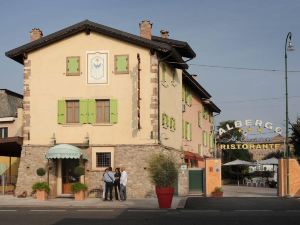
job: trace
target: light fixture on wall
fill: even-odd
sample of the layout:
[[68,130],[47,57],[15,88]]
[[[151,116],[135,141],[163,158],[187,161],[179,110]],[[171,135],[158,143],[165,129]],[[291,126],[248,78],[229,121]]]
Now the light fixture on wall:
[[87,132],[85,137],[84,140],[84,144],[90,145],[89,144],[89,133]]
[[55,132],[54,132],[51,138],[51,141],[52,145],[56,145],[56,141]]

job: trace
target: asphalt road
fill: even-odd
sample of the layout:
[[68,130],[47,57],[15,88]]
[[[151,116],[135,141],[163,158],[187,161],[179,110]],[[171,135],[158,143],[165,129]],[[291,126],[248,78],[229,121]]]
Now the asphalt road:
[[296,199],[262,198],[224,198],[220,199],[206,198],[190,198],[187,202],[186,209],[169,210],[151,209],[111,209],[89,208],[32,208],[28,207],[20,208],[0,208],[0,225],[95,225],[149,225],[167,225],[171,224],[178,225],[239,225],[254,225],[295,225],[300,225],[300,200]]

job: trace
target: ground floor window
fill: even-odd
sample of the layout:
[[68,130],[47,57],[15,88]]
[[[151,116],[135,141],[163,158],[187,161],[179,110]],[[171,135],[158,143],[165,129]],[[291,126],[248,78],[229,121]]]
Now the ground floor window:
[[108,167],[114,167],[114,147],[93,147],[92,150],[92,169],[95,170],[103,170]]
[[111,165],[111,152],[97,152],[96,155],[96,166],[99,167],[110,167]]

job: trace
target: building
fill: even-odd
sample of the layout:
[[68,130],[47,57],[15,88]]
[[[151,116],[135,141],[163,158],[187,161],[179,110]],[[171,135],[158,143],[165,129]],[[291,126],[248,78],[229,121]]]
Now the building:
[[[5,169],[5,171],[0,171],[5,173],[5,186],[10,185],[14,185],[16,184],[18,169],[19,162],[19,158],[21,154],[22,144],[22,135],[23,115],[22,102],[23,96],[19,94],[9,90],[5,89],[0,89],[0,163]],[[1,179],[1,184],[3,184]]]
[[[7,52],[6,55],[17,62],[24,65],[24,122],[23,133],[24,137],[16,193],[29,192],[33,183],[39,180],[35,172],[40,167],[48,169],[46,179],[50,184],[52,197],[70,194],[70,184],[80,179],[87,184],[90,190],[101,189],[101,179],[104,169],[109,166],[116,167],[126,167],[129,174],[128,189],[129,197],[138,197],[153,196],[154,189],[148,178],[147,161],[153,153],[166,152],[171,153],[178,163],[182,164],[184,159],[182,139],[182,85],[192,83],[193,100],[203,103],[202,94],[198,94],[200,86],[186,71],[189,67],[182,58],[192,58],[196,55],[186,42],[169,39],[166,31],[161,32],[162,37],[152,36],[152,23],[143,20],[140,24],[140,36],[134,35],[86,20],[46,36],[38,29],[33,29],[30,34],[31,42]],[[179,173],[178,182],[178,195],[184,195],[188,193],[187,173]],[[86,174],[80,178],[73,175],[74,168],[80,164],[85,167]],[[211,116],[214,110],[220,111],[212,102],[204,103]]]
[[214,117],[213,112],[218,114],[222,111],[210,100],[211,96],[195,79],[195,75],[191,75],[185,70],[183,74],[182,99],[183,106],[182,135],[183,148],[185,155],[185,160],[187,164],[191,167],[195,167],[204,168],[204,158],[208,158],[214,156],[214,148],[215,144],[214,131]]

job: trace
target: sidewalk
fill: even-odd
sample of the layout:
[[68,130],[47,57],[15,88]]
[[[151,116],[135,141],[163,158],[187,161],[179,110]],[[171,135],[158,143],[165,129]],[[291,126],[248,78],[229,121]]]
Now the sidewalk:
[[[68,207],[91,208],[131,208],[154,209],[158,209],[158,203],[157,198],[132,199],[130,199],[121,202],[116,200],[112,201],[103,201],[99,198],[88,198],[83,201],[76,201],[71,198],[62,198],[50,199],[46,201],[39,201],[31,197],[23,198],[17,198],[10,195],[2,195],[0,198],[0,207]],[[180,207],[184,206],[185,202],[185,198],[181,197],[174,196],[172,203],[172,209],[180,208]]]

